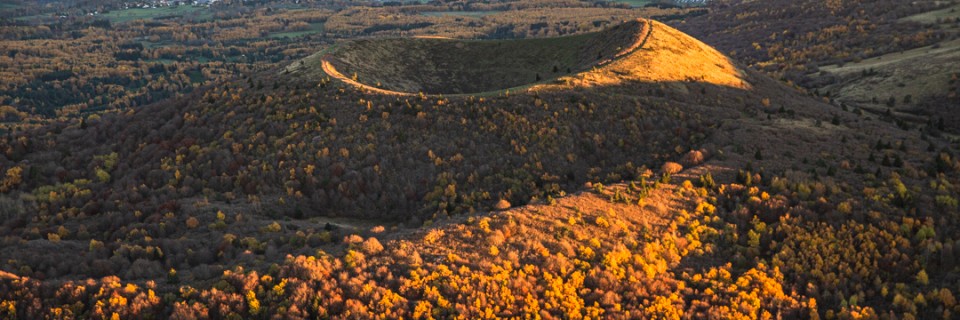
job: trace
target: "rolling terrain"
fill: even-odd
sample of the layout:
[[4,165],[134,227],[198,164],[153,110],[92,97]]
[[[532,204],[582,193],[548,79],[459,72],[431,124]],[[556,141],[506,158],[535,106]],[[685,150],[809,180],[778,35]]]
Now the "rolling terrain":
[[882,0],[858,1],[819,1],[815,0],[785,1],[777,0],[765,1],[724,0],[710,2],[708,14],[672,21],[671,25],[702,39],[738,60],[769,75],[829,100],[835,105],[874,114],[904,127],[926,127],[930,135],[949,134],[955,143],[959,125],[954,106],[960,104],[960,81],[954,80],[960,73],[956,61],[960,1],[905,1]]
[[700,41],[660,22],[639,18],[597,33],[550,39],[493,41],[405,38],[359,40],[250,77],[198,89],[186,96],[125,112],[56,123],[0,138],[2,245],[0,259],[0,316],[12,318],[254,318],[659,318],[953,318],[960,310],[952,291],[958,287],[960,164],[948,142],[917,129],[905,130],[872,114],[857,114],[791,88],[737,62]]
[[908,16],[900,19],[903,23],[919,23],[953,36],[931,45],[892,53],[839,65],[827,65],[819,68],[820,74],[832,80],[817,88],[821,93],[829,96],[838,102],[858,107],[878,114],[887,113],[910,122],[936,124],[937,130],[955,134],[960,131],[960,119],[956,109],[960,102],[960,79],[960,66],[953,62],[960,60],[960,8],[959,4],[940,9]]

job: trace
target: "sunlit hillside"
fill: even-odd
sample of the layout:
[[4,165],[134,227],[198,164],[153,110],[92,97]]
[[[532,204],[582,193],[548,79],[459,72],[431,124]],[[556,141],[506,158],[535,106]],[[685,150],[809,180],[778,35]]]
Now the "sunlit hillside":
[[644,36],[636,49],[626,52],[604,65],[561,80],[570,84],[592,86],[609,86],[622,85],[626,82],[672,83],[690,82],[744,89],[750,89],[750,84],[744,71],[727,57],[700,41],[684,34],[671,27],[655,21],[649,21],[649,34]]

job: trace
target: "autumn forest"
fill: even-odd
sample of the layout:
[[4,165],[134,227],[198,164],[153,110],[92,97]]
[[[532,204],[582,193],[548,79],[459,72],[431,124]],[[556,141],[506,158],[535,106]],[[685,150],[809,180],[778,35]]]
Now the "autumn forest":
[[960,317],[960,69],[960,1],[836,0],[657,0],[597,1],[559,0],[397,1],[233,0],[206,1],[132,0],[0,1],[0,319],[952,319]]

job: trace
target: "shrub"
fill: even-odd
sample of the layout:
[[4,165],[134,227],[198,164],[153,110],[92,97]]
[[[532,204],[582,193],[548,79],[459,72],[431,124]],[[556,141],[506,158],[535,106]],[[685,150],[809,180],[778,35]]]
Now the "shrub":
[[500,211],[509,209],[511,207],[511,203],[506,200],[502,199],[500,199],[494,206],[495,209]]
[[271,232],[273,233],[280,232],[282,229],[281,225],[277,222],[275,221],[265,227],[264,227],[263,231],[266,232]]
[[602,194],[604,191],[604,186],[603,184],[598,182],[599,183],[592,184],[592,186],[595,192]]
[[598,216],[595,220],[596,225],[600,227],[607,228],[611,225],[610,224],[605,218]]
[[942,288],[939,292],[939,297],[944,306],[948,308],[953,308],[957,303],[956,299],[955,298],[950,290],[946,288]]
[[64,239],[68,237],[70,233],[70,232],[67,228],[63,226],[59,226],[57,229],[57,235],[59,235],[61,239]]
[[92,252],[93,252],[100,249],[104,247],[104,243],[100,241],[92,239],[89,244],[89,251]]
[[96,174],[98,181],[102,183],[106,183],[110,181],[111,177],[111,176],[108,172],[101,168],[97,168],[96,170]]
[[170,284],[175,284],[179,283],[179,277],[177,272],[176,269],[171,268],[168,272],[167,275],[167,283]]
[[709,189],[713,189],[716,185],[716,184],[712,176],[712,173],[708,172],[708,173],[699,177],[700,185],[701,187]]
[[186,221],[186,226],[190,229],[194,229],[198,227],[199,225],[199,221],[197,218],[193,217],[189,217]]
[[343,258],[344,263],[349,267],[354,268],[361,267],[365,264],[366,258],[364,254],[360,252],[353,250],[348,250],[347,254]]
[[426,236],[424,236],[424,242],[431,244],[435,243],[443,237],[445,233],[443,230],[437,229],[433,229],[428,232]]
[[661,169],[664,174],[668,174],[670,175],[675,174],[683,170],[683,166],[678,163],[674,162],[667,162],[665,163],[664,163]]
[[361,248],[366,254],[372,255],[381,252],[384,248],[380,242],[374,237],[370,237],[362,243]]
[[483,232],[487,233],[491,232],[490,225],[490,219],[487,217],[483,217],[478,224],[478,226]]
[[953,208],[951,209],[956,209],[958,206],[958,200],[952,196],[946,195],[937,195],[935,201],[937,206],[941,208],[948,209]]
[[250,314],[255,315],[259,314],[261,306],[259,301],[256,296],[255,292],[251,290],[246,293],[246,298],[248,305]]
[[591,260],[595,257],[595,253],[593,249],[587,246],[581,246],[583,245],[579,246],[577,250],[580,257],[585,260]]
[[918,272],[918,273],[915,277],[916,281],[921,285],[925,285],[929,284],[929,279],[928,274],[924,271],[926,270],[922,270]]
[[840,203],[837,207],[837,211],[843,214],[850,214],[852,211],[852,206],[849,201],[847,201]]
[[691,150],[683,157],[682,161],[684,165],[691,166],[695,166],[703,163],[705,157],[704,156],[703,152],[696,150]]
[[23,169],[19,166],[15,166],[7,170],[4,178],[2,182],[0,182],[0,193],[5,193],[11,190],[15,187],[19,185],[23,180]]
[[671,174],[664,172],[659,181],[660,183],[664,183],[665,184],[670,183],[671,179]]

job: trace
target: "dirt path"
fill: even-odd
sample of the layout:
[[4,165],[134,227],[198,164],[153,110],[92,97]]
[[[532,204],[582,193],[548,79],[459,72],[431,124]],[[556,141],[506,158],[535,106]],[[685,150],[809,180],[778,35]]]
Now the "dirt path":
[[347,84],[351,85],[358,88],[380,94],[400,96],[410,96],[415,95],[412,93],[389,90],[378,88],[357,82],[345,76],[338,71],[336,69],[329,61],[331,57],[330,55],[326,55],[321,58],[321,67],[324,73]]
[[647,20],[641,20],[641,30],[637,33],[633,43],[628,47],[615,54],[613,58],[602,61],[596,64],[595,66],[601,67],[635,52],[644,46],[652,33],[652,24]]

